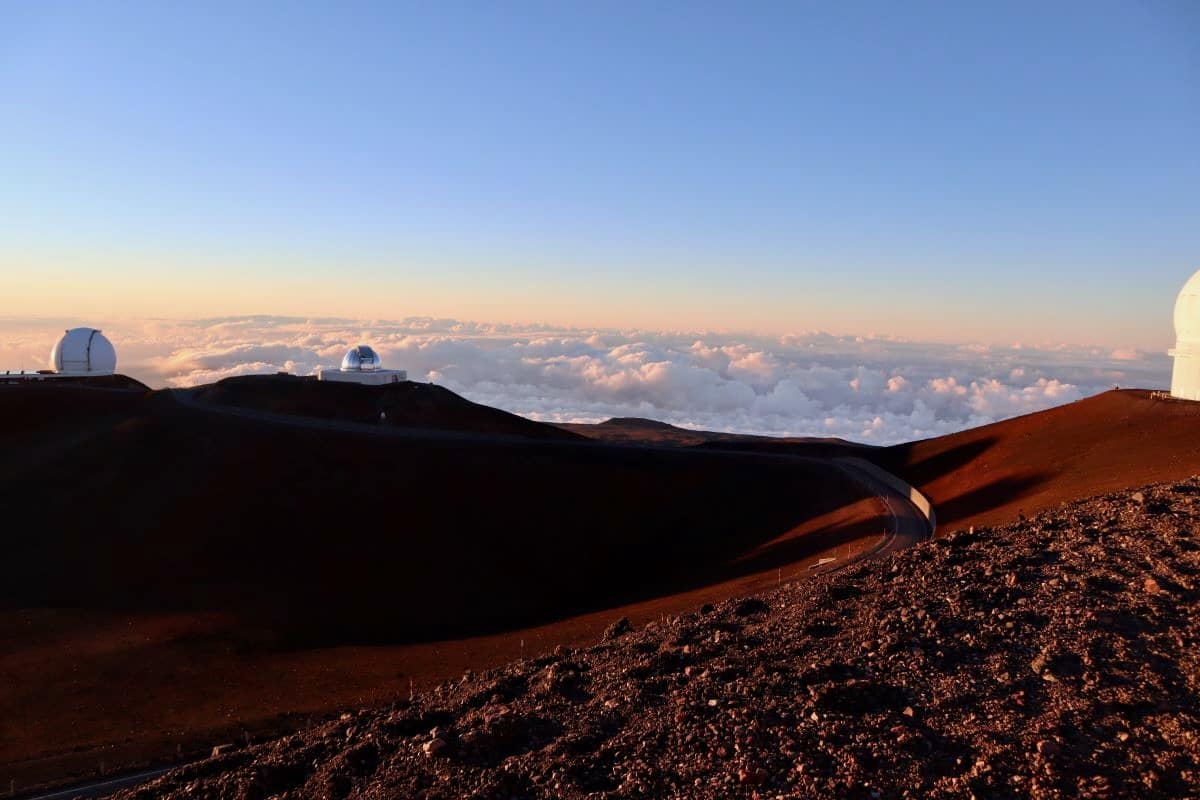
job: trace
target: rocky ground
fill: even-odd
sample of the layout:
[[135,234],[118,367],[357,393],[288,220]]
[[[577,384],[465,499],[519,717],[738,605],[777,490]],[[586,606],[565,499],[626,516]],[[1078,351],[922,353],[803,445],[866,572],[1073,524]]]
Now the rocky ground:
[[385,709],[348,714],[288,738],[212,757],[121,795],[124,800],[167,798],[887,797],[1200,797],[1200,676],[1197,605],[1200,576],[1200,478],[1082,501],[1005,527],[955,533],[883,560],[632,630],[617,622],[598,644],[473,675]]

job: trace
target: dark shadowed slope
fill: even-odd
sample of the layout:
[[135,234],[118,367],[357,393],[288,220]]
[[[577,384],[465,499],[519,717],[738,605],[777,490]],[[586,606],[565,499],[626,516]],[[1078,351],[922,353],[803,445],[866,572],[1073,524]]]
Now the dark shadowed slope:
[[[159,392],[122,417],[88,405],[69,415],[51,438],[56,446],[43,452],[37,442],[1,463],[8,471],[0,493],[12,530],[29,532],[8,542],[8,562],[16,571],[0,588],[0,602],[157,610],[214,610],[252,613],[303,637],[334,629],[341,638],[392,639],[530,621],[695,586],[728,574],[728,564],[747,551],[786,532],[813,515],[836,508],[848,482],[817,462],[747,455],[484,438],[477,441],[402,439],[285,426],[192,411]],[[473,586],[473,593],[444,591],[453,585]],[[479,603],[479,592],[495,595]]]
[[[396,697],[415,685],[503,662],[527,647],[534,653],[595,635],[614,607],[640,620],[795,576],[826,551],[845,558],[878,540],[887,521],[873,493],[823,462],[767,455],[605,445],[585,440],[535,439],[494,428],[453,436],[411,427],[389,436],[380,426],[319,418],[320,407],[286,425],[270,420],[296,396],[285,388],[264,414],[238,407],[180,403],[174,393],[77,392],[35,387],[0,388],[0,436],[19,445],[0,450],[0,501],[5,511],[5,578],[0,588],[0,778],[23,786],[174,755],[239,737],[242,731],[283,731],[301,715]],[[447,404],[418,419],[425,425],[463,419],[442,413],[475,406],[452,396]]]

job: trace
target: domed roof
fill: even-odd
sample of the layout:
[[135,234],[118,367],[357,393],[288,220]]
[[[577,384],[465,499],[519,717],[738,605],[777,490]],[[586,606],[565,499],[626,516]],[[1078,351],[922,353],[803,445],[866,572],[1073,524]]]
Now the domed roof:
[[57,373],[69,375],[112,375],[116,368],[116,354],[113,345],[99,330],[85,327],[67,330],[52,349],[50,358],[51,368]]
[[381,368],[381,360],[377,353],[370,347],[366,345],[357,345],[349,350],[342,360],[341,369],[345,371],[373,371]]
[[1174,310],[1174,325],[1177,339],[1181,342],[1186,341],[1200,341],[1200,271],[1197,271],[1187,282],[1179,293]]

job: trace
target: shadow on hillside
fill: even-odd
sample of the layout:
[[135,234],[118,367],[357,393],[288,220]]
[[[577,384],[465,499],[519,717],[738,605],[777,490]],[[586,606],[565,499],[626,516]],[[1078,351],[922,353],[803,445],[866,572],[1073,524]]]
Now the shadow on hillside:
[[[823,553],[857,545],[852,554],[871,546],[888,531],[888,520],[880,514],[872,518],[855,524],[828,524],[801,536],[766,546],[736,559],[733,565],[740,576],[749,575],[800,563],[813,558]],[[844,557],[844,553],[839,551],[837,555]]]
[[189,409],[162,393],[114,416],[86,443],[40,454],[0,485],[0,504],[10,509],[7,530],[18,531],[5,555],[11,574],[0,587],[0,607],[62,607],[134,611],[220,611],[278,632],[296,646],[417,641],[506,630],[686,591],[786,565],[847,541],[837,530],[819,530],[812,541],[778,547],[739,564],[738,558],[862,499],[861,491],[823,463],[741,454],[605,446],[591,442],[387,439],[288,426]]
[[915,455],[917,443],[904,443],[865,456],[903,478],[914,486],[927,485],[951,473],[964,470],[995,446],[998,441],[996,437],[985,437],[950,448],[918,460]]
[[[882,531],[870,514],[846,514],[865,494],[816,454],[840,454],[841,448],[803,442],[735,453],[722,448],[632,448],[585,441],[407,440],[280,425],[185,408],[162,393],[112,418],[112,427],[77,447],[46,453],[0,485],[0,503],[12,509],[9,527],[29,534],[14,539],[6,555],[13,575],[0,588],[0,605],[15,607],[67,606],[93,609],[227,611],[268,625],[299,645],[412,641],[500,631],[671,595],[790,566]],[[909,464],[909,447],[860,452],[917,484],[972,467],[994,442],[983,438]],[[1038,484],[1039,476],[1023,476],[968,490],[938,507],[945,522],[1011,501]],[[290,402],[300,395],[276,392],[265,399]],[[784,538],[805,524],[803,536]]]
[[[923,457],[915,456],[921,443],[909,443],[892,447],[875,455],[872,460],[928,494],[935,508],[940,526],[947,529],[959,521],[1014,504],[1050,479],[1053,473],[1046,471],[1031,471],[999,477],[986,483],[979,483],[981,476],[973,474],[982,468],[981,460],[1000,441],[994,435],[972,440]],[[941,493],[958,486],[960,492],[948,498],[930,494],[927,487],[940,481],[942,485]],[[993,468],[1004,465],[988,465]]]
[[1020,475],[1006,477],[963,493],[951,499],[937,504],[936,508],[940,525],[947,529],[959,521],[1010,505],[1031,494],[1033,489],[1043,484],[1048,480],[1050,473],[1040,472],[1030,472]]

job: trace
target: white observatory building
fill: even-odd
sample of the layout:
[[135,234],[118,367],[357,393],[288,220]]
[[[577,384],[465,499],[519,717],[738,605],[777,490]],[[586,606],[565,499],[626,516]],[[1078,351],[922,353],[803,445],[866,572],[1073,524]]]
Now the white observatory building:
[[407,374],[405,370],[391,370],[383,369],[380,357],[372,348],[366,345],[357,345],[349,350],[344,357],[339,369],[323,368],[318,369],[318,379],[322,381],[331,381],[355,383],[375,386],[407,381]]
[[1171,392],[1172,397],[1190,400],[1200,400],[1200,271],[1197,271],[1187,282],[1179,293],[1174,310],[1174,324],[1176,336],[1176,346],[1167,353],[1174,358]]
[[0,375],[0,382],[15,383],[62,378],[82,378],[115,375],[117,359],[114,346],[99,330],[87,327],[68,329],[51,349],[49,369],[30,372],[9,370]]
[[114,375],[116,368],[116,352],[110,341],[97,329],[82,327],[67,330],[53,347],[50,358],[50,367],[57,375],[82,377]]

